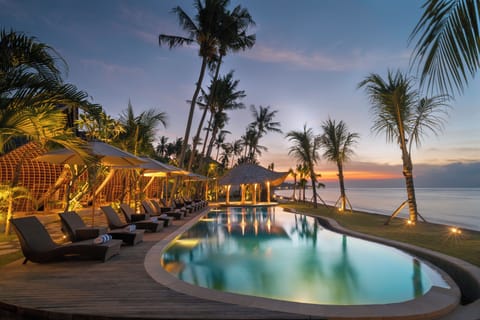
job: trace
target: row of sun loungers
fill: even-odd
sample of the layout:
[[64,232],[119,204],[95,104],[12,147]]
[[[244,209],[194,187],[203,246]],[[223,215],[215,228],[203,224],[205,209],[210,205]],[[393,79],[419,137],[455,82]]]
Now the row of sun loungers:
[[28,261],[40,263],[62,260],[72,257],[100,260],[104,262],[119,253],[121,245],[135,245],[143,241],[144,232],[158,232],[172,224],[172,219],[182,219],[189,214],[200,210],[208,206],[205,201],[175,203],[171,208],[154,200],[145,200],[141,203],[145,213],[137,213],[127,204],[121,204],[120,209],[125,219],[123,223],[116,211],[110,206],[102,206],[101,210],[107,219],[108,227],[88,227],[76,212],[64,212],[59,214],[62,225],[62,229],[72,243],[62,244],[55,243],[45,227],[36,216],[32,216],[17,218],[11,220],[20,242],[21,248],[25,257],[24,264]]

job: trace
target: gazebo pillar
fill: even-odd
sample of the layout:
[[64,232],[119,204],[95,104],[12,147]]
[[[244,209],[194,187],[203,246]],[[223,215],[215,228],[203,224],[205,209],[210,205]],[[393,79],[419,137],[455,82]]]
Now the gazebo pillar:
[[230,201],[229,194],[230,196],[230,193],[231,185],[226,185],[226,204],[229,205]]
[[252,193],[252,203],[255,204],[256,204],[257,190],[257,183],[256,183],[252,186],[254,186],[254,189]]
[[240,186],[241,190],[241,203],[242,205],[245,204],[245,193],[246,191],[245,184],[241,184]]
[[270,195],[271,197],[270,192],[270,182],[268,181],[266,182],[267,188],[267,203],[270,203]]

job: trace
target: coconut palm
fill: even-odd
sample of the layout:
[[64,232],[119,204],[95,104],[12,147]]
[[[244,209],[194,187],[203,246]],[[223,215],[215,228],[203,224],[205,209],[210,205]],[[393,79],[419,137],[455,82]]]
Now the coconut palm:
[[282,133],[282,131],[280,128],[280,122],[273,121],[274,118],[278,111],[274,110],[270,111],[270,106],[265,107],[259,106],[258,110],[253,104],[250,107],[254,120],[249,126],[252,128],[256,129],[257,132],[260,138],[269,132],[273,132]]
[[207,65],[210,62],[216,57],[219,43],[218,36],[221,24],[221,19],[223,19],[226,9],[225,8],[229,0],[195,0],[194,5],[197,12],[193,20],[179,5],[171,10],[177,15],[178,21],[183,30],[188,33],[188,37],[159,34],[159,45],[166,44],[171,49],[179,46],[188,45],[196,42],[199,46],[199,55],[202,60],[200,71],[195,90],[190,103],[190,109],[186,126],[182,149],[179,160],[179,165],[183,167],[187,146],[189,141],[191,126],[197,100],[202,84]]
[[320,137],[320,145],[324,150],[323,156],[326,160],[337,163],[340,192],[340,211],[343,212],[346,207],[347,197],[345,191],[343,167],[345,162],[349,160],[351,156],[354,152],[352,147],[357,141],[359,137],[358,133],[353,133],[349,132],[346,124],[342,121],[337,122],[334,120],[328,119],[322,123],[321,128],[322,126],[323,133]]
[[289,155],[291,155],[300,163],[308,168],[308,173],[311,179],[313,193],[314,207],[317,208],[318,206],[317,201],[316,184],[316,180],[317,176],[315,172],[315,165],[319,159],[319,156],[318,152],[319,148],[319,141],[315,136],[312,129],[308,128],[304,125],[303,131],[290,131],[285,135],[293,144],[289,149]]
[[418,41],[414,49],[412,65],[416,64],[421,74],[420,85],[426,84],[430,88],[436,87],[441,92],[446,92],[452,94],[456,90],[461,93],[468,83],[469,79],[474,77],[480,65],[480,48],[478,44],[480,33],[478,26],[480,14],[480,1],[476,0],[427,0],[423,5],[424,13],[411,34],[410,41],[418,37]]
[[259,138],[260,136],[255,128],[247,127],[245,134],[241,136],[242,145],[244,150],[243,162],[257,163],[257,155],[261,157],[262,151],[268,151],[266,147],[259,144]]
[[447,96],[443,95],[435,96],[431,98],[421,98],[419,92],[413,88],[413,80],[404,76],[399,70],[394,74],[389,70],[386,81],[377,74],[371,74],[357,86],[364,88],[372,104],[371,110],[374,118],[372,130],[377,133],[384,132],[388,142],[397,142],[402,152],[403,174],[405,178],[408,200],[395,211],[391,218],[393,218],[407,202],[409,206],[409,218],[411,222],[416,223],[418,214],[413,177],[413,164],[411,158],[411,151],[414,142],[419,147],[422,137],[429,131],[436,134],[442,129],[445,121]]
[[232,161],[231,159],[232,166],[235,162],[235,157],[237,157],[241,156],[243,150],[242,141],[241,139],[236,139],[235,141],[231,143],[232,149]]
[[[235,52],[249,48],[252,48],[255,42],[255,35],[247,35],[247,29],[255,24],[248,10],[238,5],[233,11],[229,11],[224,14],[221,20],[221,24],[219,28],[218,39],[219,44],[218,53],[218,57],[211,62],[215,69],[215,72],[210,89],[210,95],[207,96],[206,103],[193,143],[192,149],[196,151],[196,147],[200,140],[201,131],[208,110],[211,109],[212,99],[216,95],[217,81],[223,57],[225,57],[228,51]],[[190,170],[195,152],[193,152],[190,158],[187,170]]]
[[249,143],[248,148],[248,152],[247,156],[252,159],[257,155],[255,154],[261,155],[261,150],[267,151],[267,148],[259,145],[260,139],[265,136],[269,132],[273,132],[282,133],[282,130],[280,128],[280,123],[273,120],[278,111],[276,110],[270,110],[270,106],[264,107],[260,105],[257,111],[256,106],[252,105],[250,107],[251,111],[254,121],[249,124],[247,128],[246,137]]
[[[246,96],[244,90],[237,90],[239,80],[233,80],[233,71],[231,71],[223,77],[215,81],[214,80],[209,88],[210,92],[206,95],[203,96],[204,100],[209,101],[209,107],[211,114],[209,124],[210,130],[207,130],[207,135],[205,138],[205,144],[208,140],[208,134],[211,130],[212,135],[206,152],[206,158],[210,157],[213,149],[214,142],[219,130],[225,126],[229,119],[226,112],[230,110],[236,110],[245,108],[245,105],[240,100]],[[214,86],[216,89],[212,90]]]
[[130,100],[127,107],[120,116],[119,121],[125,130],[125,131],[118,136],[117,142],[121,147],[121,148],[130,152],[136,155],[148,155],[150,156],[154,154],[154,149],[153,145],[156,135],[155,131],[158,125],[160,124],[166,127],[167,123],[166,114],[163,112],[159,112],[155,109],[151,109],[144,111],[137,116],[134,113]]

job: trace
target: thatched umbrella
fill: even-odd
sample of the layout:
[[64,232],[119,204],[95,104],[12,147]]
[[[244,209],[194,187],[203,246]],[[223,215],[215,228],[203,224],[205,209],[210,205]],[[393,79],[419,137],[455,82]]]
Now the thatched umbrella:
[[267,188],[267,202],[270,202],[270,186],[276,186],[281,184],[285,180],[289,173],[287,172],[276,172],[265,168],[255,164],[241,164],[229,170],[224,176],[219,179],[219,184],[227,187],[227,204],[229,201],[229,193],[231,185],[239,185],[242,190],[242,204],[245,200],[245,185],[253,185],[255,190],[253,199],[253,203],[256,203],[256,186],[259,184],[266,184]]

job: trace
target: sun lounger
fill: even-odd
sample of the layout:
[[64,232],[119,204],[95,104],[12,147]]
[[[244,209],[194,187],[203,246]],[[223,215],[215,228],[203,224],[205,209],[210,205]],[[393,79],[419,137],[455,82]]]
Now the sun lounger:
[[116,211],[110,206],[101,206],[100,208],[105,215],[109,224],[109,228],[114,229],[124,229],[129,228],[130,225],[134,225],[138,229],[154,232],[160,231],[163,225],[158,223],[153,223],[149,221],[145,223],[139,222],[138,224],[129,222],[125,223],[122,221]]
[[95,244],[94,239],[86,240],[60,245],[54,242],[46,229],[35,215],[26,217],[11,219],[12,224],[19,239],[22,251],[25,257],[24,264],[28,261],[42,263],[62,260],[71,257],[87,258],[97,260],[101,260],[105,262],[113,256],[119,254],[120,248],[122,241],[114,239],[104,243],[99,244]]
[[123,214],[127,223],[131,223],[135,224],[138,229],[144,229],[148,231],[155,232],[160,231],[163,227],[164,222],[160,221],[156,218],[151,219],[148,214],[136,214],[128,204],[122,203],[120,206],[121,211]]
[[164,206],[157,201],[153,199],[150,199],[150,204],[151,202],[157,211],[165,214],[176,219],[182,219],[185,217],[185,213],[183,211],[179,210],[177,210],[167,207]]
[[149,200],[143,200],[142,203],[142,208],[143,206],[145,212],[151,216],[149,217],[157,217],[159,221],[160,220],[164,222],[164,227],[168,227],[171,223],[171,222],[174,218],[169,216],[165,213],[160,212],[156,210],[150,202]]
[[128,245],[134,245],[142,241],[143,239],[144,230],[136,230],[130,231],[125,228],[113,229],[108,230],[106,227],[87,227],[81,217],[75,212],[64,212],[59,214],[62,224],[62,229],[66,231],[71,241],[75,242],[88,239],[92,239],[104,234],[108,234],[112,236],[112,238],[121,240]]

